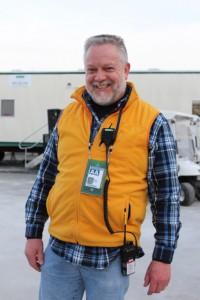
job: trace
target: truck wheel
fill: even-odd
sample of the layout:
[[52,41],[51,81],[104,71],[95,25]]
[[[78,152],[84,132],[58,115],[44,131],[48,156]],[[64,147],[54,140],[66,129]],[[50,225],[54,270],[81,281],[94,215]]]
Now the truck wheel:
[[181,191],[180,204],[184,206],[190,206],[195,200],[195,191],[193,186],[189,183],[181,183]]

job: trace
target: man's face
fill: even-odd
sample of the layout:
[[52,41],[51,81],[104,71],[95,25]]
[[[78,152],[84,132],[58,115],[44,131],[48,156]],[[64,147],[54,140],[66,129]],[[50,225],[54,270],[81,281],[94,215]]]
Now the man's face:
[[109,44],[104,45],[92,46],[88,49],[85,59],[86,81],[86,87],[88,92],[92,98],[94,102],[100,105],[104,106],[109,105],[115,102],[120,99],[123,95],[125,91],[126,87],[126,81],[131,66],[127,63],[125,64],[122,60],[120,52],[116,46]]

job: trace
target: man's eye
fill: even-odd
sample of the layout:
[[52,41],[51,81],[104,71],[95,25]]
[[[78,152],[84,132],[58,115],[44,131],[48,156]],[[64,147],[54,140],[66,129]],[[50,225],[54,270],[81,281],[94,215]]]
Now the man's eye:
[[87,70],[90,74],[91,73],[95,72],[95,69],[91,68]]
[[113,71],[115,69],[112,67],[107,67],[106,70],[109,71]]

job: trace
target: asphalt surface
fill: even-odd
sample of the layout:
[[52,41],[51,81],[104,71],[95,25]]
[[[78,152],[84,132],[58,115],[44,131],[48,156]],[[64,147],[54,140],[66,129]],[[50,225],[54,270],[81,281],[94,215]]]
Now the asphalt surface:
[[[24,218],[24,208],[26,200],[36,175],[36,172],[26,172],[23,167],[12,167],[0,166],[0,226],[1,230],[0,249],[0,300],[38,300],[39,273],[29,267],[24,254],[25,239],[24,236],[25,225]],[[153,300],[155,299],[164,300],[195,300],[199,299],[200,291],[200,261],[199,257],[200,251],[200,202],[196,201],[191,207],[181,207],[181,220],[183,225],[180,233],[180,237],[172,265],[172,278],[170,284],[166,290],[160,294],[147,296],[147,289],[143,287],[143,280],[146,270],[151,259],[152,250],[154,245],[154,241],[153,237],[154,231],[151,221],[151,213],[148,205],[146,219],[142,227],[142,238],[141,242],[146,255],[136,262],[136,273],[130,277],[130,285],[129,290],[125,298],[127,300],[144,300],[149,298]],[[44,236],[44,242],[47,243],[48,239],[47,227]]]

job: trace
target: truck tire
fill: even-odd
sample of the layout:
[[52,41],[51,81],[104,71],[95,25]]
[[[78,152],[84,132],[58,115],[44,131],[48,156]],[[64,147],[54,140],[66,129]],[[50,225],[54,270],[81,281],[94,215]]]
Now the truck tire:
[[195,200],[195,190],[193,186],[189,183],[184,182],[186,183],[181,183],[181,191],[180,204],[184,206],[190,206]]

